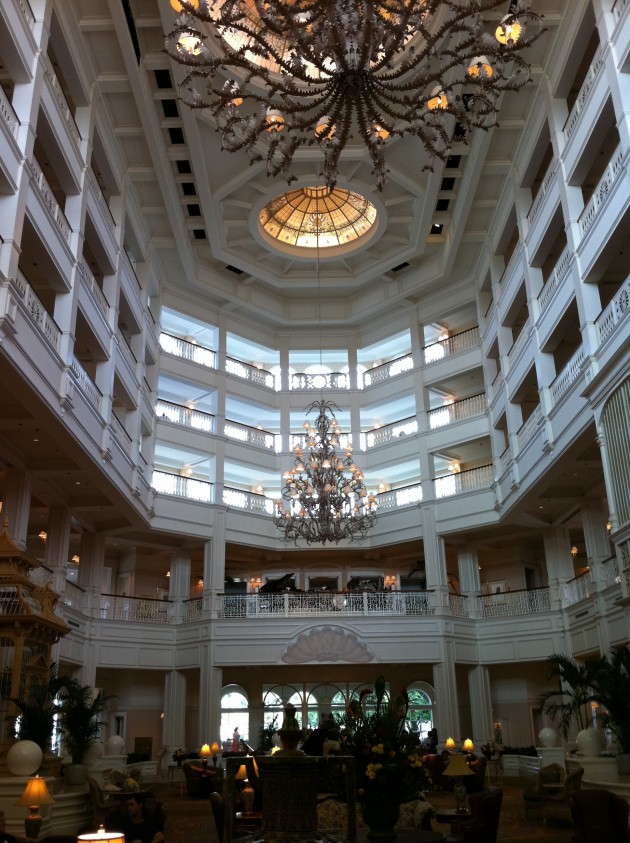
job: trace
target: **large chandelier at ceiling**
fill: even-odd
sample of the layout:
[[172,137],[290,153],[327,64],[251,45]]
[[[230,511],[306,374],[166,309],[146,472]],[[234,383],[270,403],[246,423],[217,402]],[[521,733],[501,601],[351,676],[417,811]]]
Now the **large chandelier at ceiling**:
[[318,411],[314,426],[307,419],[304,424],[305,433],[293,450],[295,456],[293,468],[283,474],[284,485],[281,498],[274,502],[275,509],[274,522],[283,532],[285,541],[305,540],[309,544],[337,543],[343,539],[363,539],[374,523],[377,503],[375,496],[367,493],[362,472],[353,462],[351,444],[341,445],[341,432],[334,413],[338,408],[334,403],[322,399],[311,404],[307,411],[307,417],[313,410]]
[[359,136],[369,151],[377,187],[382,188],[386,177],[385,152],[391,138],[410,135],[419,139],[429,156],[424,169],[432,169],[435,159],[447,160],[454,140],[465,141],[470,130],[494,127],[503,92],[522,88],[530,78],[530,67],[519,54],[542,33],[542,18],[530,10],[532,0],[512,0],[507,14],[491,23],[483,14],[506,5],[506,0],[169,0],[179,14],[175,28],[166,38],[167,53],[188,70],[179,87],[180,98],[192,108],[209,109],[216,120],[223,148],[231,152],[245,150],[253,161],[267,160],[267,175],[285,174],[291,183],[293,158],[301,148],[319,145],[323,154],[323,174],[329,188],[336,184],[341,154],[352,137]]

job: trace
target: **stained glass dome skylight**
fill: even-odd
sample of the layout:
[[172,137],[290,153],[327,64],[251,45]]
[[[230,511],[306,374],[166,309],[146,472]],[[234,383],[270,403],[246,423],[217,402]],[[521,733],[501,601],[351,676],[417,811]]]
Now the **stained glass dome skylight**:
[[284,245],[310,249],[337,247],[357,241],[371,231],[377,219],[376,207],[365,197],[355,192],[337,187],[330,189],[325,186],[302,187],[286,192],[269,202],[261,211],[259,219],[263,230],[268,236]]

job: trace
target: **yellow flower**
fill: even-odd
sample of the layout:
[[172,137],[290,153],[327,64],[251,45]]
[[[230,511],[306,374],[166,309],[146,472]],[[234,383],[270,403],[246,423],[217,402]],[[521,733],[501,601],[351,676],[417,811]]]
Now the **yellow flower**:
[[379,763],[375,764],[371,763],[367,765],[366,773],[367,777],[373,780],[376,778],[377,771],[382,768],[383,765]]
[[372,747],[372,752],[375,754],[384,754],[384,746],[382,743],[376,744],[378,745]]

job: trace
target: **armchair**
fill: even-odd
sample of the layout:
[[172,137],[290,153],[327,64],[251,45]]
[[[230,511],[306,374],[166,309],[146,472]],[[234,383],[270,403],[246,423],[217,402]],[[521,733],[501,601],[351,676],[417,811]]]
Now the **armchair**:
[[543,766],[539,771],[536,786],[528,789],[523,793],[525,819],[528,819],[529,812],[534,808],[538,808],[542,807],[543,794],[545,794],[544,785],[551,784],[563,784],[566,773],[565,769],[562,765],[555,763]]
[[496,843],[503,795],[502,789],[492,787],[478,793],[471,794],[469,798],[471,817],[460,822],[454,822],[450,834],[445,837],[446,843]]
[[573,826],[573,835],[570,843],[600,843],[600,841],[617,841],[617,843],[628,843],[630,839],[630,830],[628,826],[628,819],[630,808],[627,800],[607,790],[579,790],[571,795],[569,799],[569,805]]
[[566,775],[562,788],[558,793],[550,795],[543,794],[542,807],[543,805],[543,824],[547,824],[548,819],[559,819],[571,822],[569,802],[569,797],[581,789],[581,781],[584,774],[584,770],[581,766]]

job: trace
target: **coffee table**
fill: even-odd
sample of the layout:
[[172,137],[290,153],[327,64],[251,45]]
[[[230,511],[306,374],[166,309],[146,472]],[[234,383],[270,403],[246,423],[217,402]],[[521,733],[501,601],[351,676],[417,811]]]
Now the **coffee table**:
[[436,821],[442,823],[451,825],[451,833],[456,834],[457,832],[457,823],[463,820],[464,821],[470,819],[472,815],[470,812],[463,813],[459,812],[455,809],[437,809],[435,815]]

